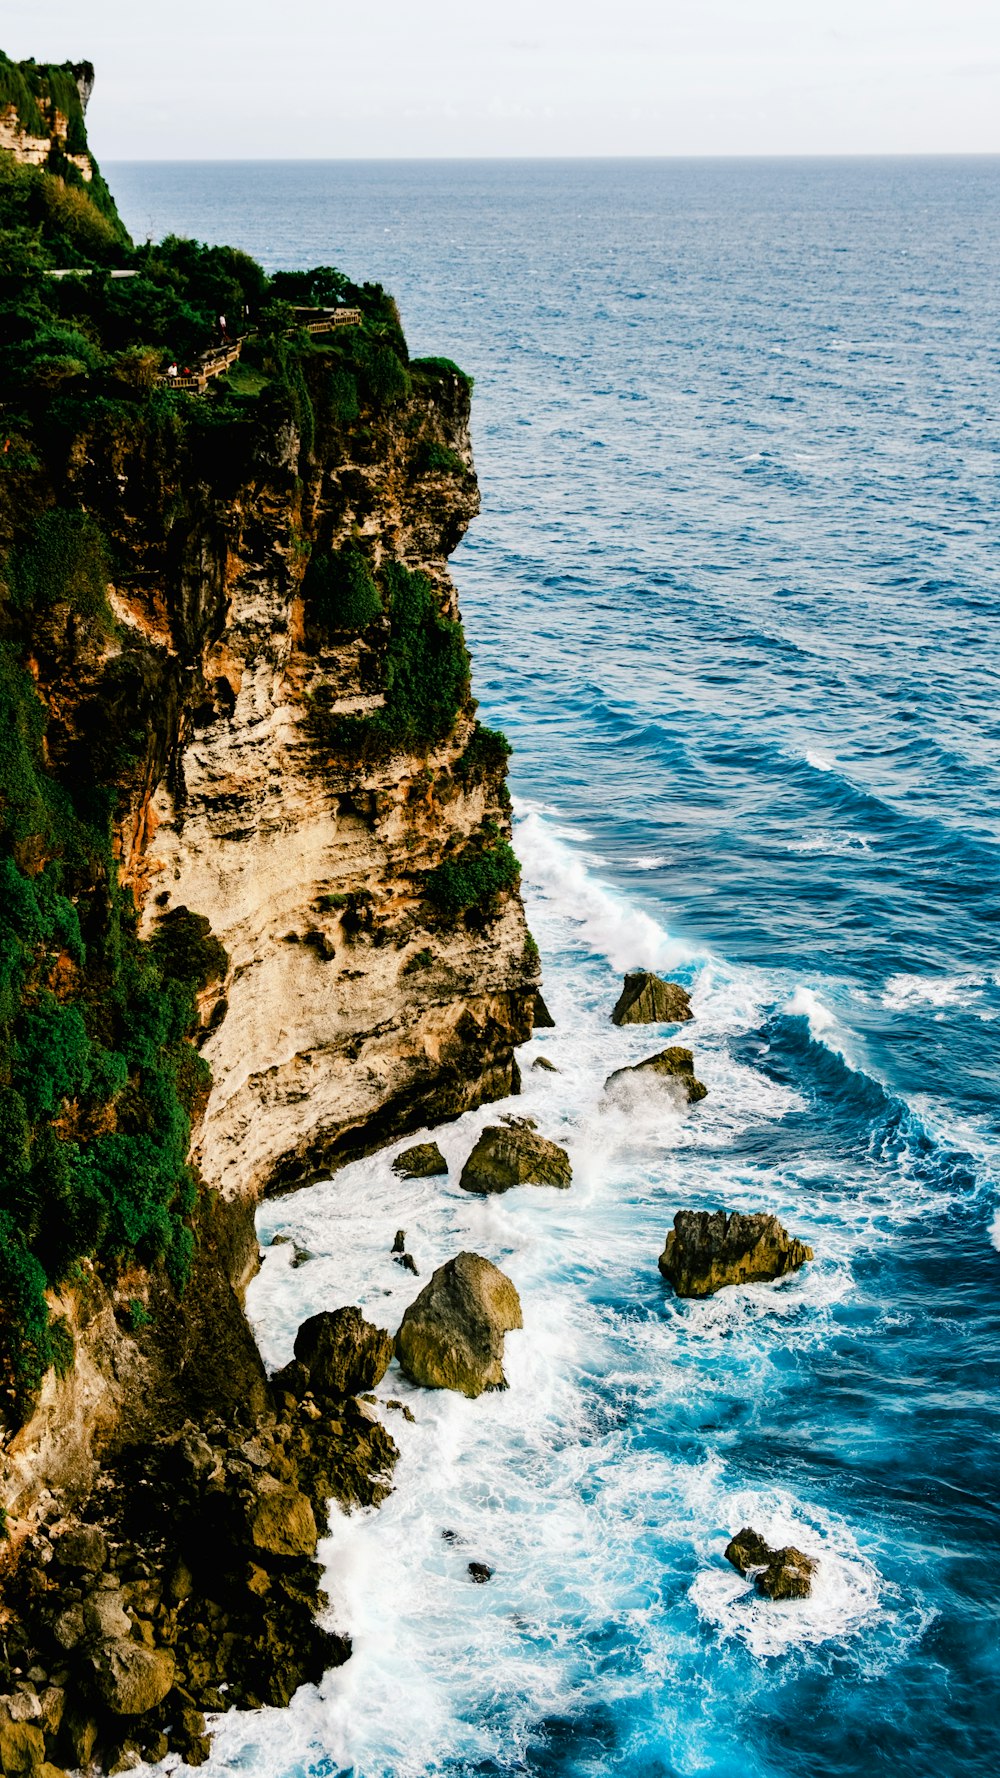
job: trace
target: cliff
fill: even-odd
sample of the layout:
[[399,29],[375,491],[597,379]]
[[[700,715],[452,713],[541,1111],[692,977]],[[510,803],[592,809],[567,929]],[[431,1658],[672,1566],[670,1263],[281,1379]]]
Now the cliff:
[[[9,98],[0,185],[0,1379],[6,1401],[0,1489],[8,1517],[8,1661],[66,1663],[59,1718],[33,1747],[77,1763],[121,1755],[120,1693],[100,1663],[110,1647],[168,1685],[133,1728],[133,1750],[199,1752],[202,1730],[177,1715],[223,1701],[278,1701],[345,1651],[316,1630],[315,1524],[329,1498],[377,1500],[394,1453],[390,1438],[350,1401],[326,1419],[292,1393],[273,1400],[239,1303],[255,1261],[253,1202],[405,1132],[517,1089],[516,1045],[529,1037],[538,979],[511,847],[505,740],[478,723],[448,557],[477,510],[468,379],[446,360],[410,361],[393,302],[376,286],[354,287],[330,268],[268,279],[245,255],[177,240],[134,250],[101,192],[78,126],[93,72],[0,63],[0,106]],[[66,1509],[80,1513],[125,1612],[112,1635],[58,1538]],[[280,1492],[290,1516],[273,1547],[258,1540],[262,1493]],[[38,1685],[25,1705],[0,1695],[0,1726],[37,1720]],[[60,1634],[52,1579],[61,1605],[78,1593],[83,1618]],[[206,1662],[203,1635],[225,1615],[224,1653]],[[163,1499],[185,1502],[187,1526],[163,1529]],[[22,87],[45,120],[49,153],[38,159],[39,132]],[[195,1578],[172,1606],[164,1593],[181,1570]]]

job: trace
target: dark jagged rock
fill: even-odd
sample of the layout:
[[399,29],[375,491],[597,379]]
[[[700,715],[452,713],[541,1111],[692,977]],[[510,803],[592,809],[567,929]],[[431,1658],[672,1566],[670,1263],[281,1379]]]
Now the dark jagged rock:
[[773,1280],[798,1269],[813,1257],[812,1249],[797,1239],[791,1238],[773,1215],[719,1212],[677,1212],[658,1267],[680,1297],[705,1297],[728,1285]]
[[304,1322],[297,1333],[294,1348],[295,1360],[307,1368],[312,1389],[318,1395],[353,1396],[375,1387],[385,1374],[392,1357],[393,1345],[391,1334],[367,1322],[357,1307],[343,1307],[333,1311],[323,1311]]
[[474,1583],[480,1585],[485,1584],[493,1578],[494,1570],[484,1563],[477,1561],[469,1561],[468,1566],[468,1572]]
[[555,1028],[555,1023],[540,992],[535,994],[534,1010],[532,1020],[532,1029],[546,1029]]
[[391,1251],[393,1255],[399,1255],[405,1252],[406,1246],[406,1231],[400,1228],[396,1233]]
[[487,1127],[480,1136],[462,1171],[460,1183],[463,1190],[482,1195],[504,1192],[518,1185],[547,1185],[566,1189],[571,1184],[572,1170],[565,1150],[537,1133],[526,1120],[510,1120],[501,1125]]
[[406,1179],[432,1177],[448,1174],[448,1165],[438,1145],[432,1141],[415,1145],[399,1153],[392,1162],[392,1171]]
[[532,1066],[534,1070],[547,1072],[558,1073],[560,1071],[553,1062],[544,1056],[539,1056],[533,1061]]
[[707,1096],[707,1088],[694,1076],[693,1052],[681,1046],[670,1046],[641,1062],[613,1071],[604,1084],[607,1089],[613,1089],[615,1085],[642,1078],[655,1078],[676,1083],[688,1103],[695,1103]]
[[809,1596],[817,1564],[815,1560],[792,1546],[772,1549],[758,1532],[746,1526],[731,1540],[725,1552],[726,1559],[744,1576],[752,1576],[756,1590],[763,1596],[775,1601],[801,1599]]
[[618,1026],[633,1024],[686,1022],[693,1017],[688,992],[680,984],[664,980],[647,971],[626,973],[622,992],[611,1015],[612,1022]]
[[436,1270],[422,1292],[406,1310],[396,1340],[396,1350],[403,1372],[415,1383],[434,1388],[449,1388],[474,1398],[485,1390],[507,1387],[502,1366],[505,1332],[523,1327],[521,1307],[515,1286],[498,1268],[479,1255],[465,1251]]

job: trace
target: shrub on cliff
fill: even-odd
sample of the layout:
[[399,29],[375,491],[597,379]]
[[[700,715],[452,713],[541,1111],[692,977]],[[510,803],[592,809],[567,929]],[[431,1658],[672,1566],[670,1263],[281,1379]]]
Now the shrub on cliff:
[[381,569],[391,626],[384,667],[385,707],[368,717],[330,714],[317,696],[312,705],[311,726],[315,738],[324,745],[361,760],[381,759],[403,750],[420,751],[446,738],[469,694],[469,659],[461,623],[441,615],[432,585],[426,576],[391,561]]
[[321,631],[361,631],[383,614],[383,605],[371,568],[366,558],[354,544],[348,544],[334,554],[322,553],[311,557],[303,582],[307,618]]
[[[0,1393],[0,1405],[8,1422],[28,1414],[45,1371],[61,1355],[60,1339],[49,1324],[45,1287],[65,1281],[77,1259],[91,1256],[112,1272],[120,1264],[161,1259],[178,1285],[190,1267],[194,1183],[187,1165],[190,1108],[205,1089],[205,1066],[187,1041],[197,992],[229,963],[203,918],[180,909],[165,921],[152,946],[139,941],[131,896],[118,885],[111,840],[112,788],[94,782],[89,753],[68,753],[60,778],[44,750],[46,715],[32,680],[8,644],[0,646],[0,1176],[3,1186],[0,1238]],[[51,569],[33,596],[51,594]],[[46,550],[30,559],[40,574]]]
[[497,835],[497,830],[490,823],[453,857],[444,861],[427,875],[424,892],[427,900],[442,913],[453,918],[473,908],[488,903],[496,894],[515,887],[520,877],[519,863],[510,845]]
[[110,627],[111,613],[107,598],[108,566],[106,548],[99,526],[90,514],[57,508],[42,514],[34,523],[25,542],[11,554],[9,578],[15,605],[23,612],[40,611],[63,601],[84,617],[100,619]]

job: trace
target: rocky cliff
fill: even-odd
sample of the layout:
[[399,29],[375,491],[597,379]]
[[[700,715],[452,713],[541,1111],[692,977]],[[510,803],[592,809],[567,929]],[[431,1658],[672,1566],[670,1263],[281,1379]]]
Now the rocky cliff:
[[[129,1748],[199,1754],[198,1704],[281,1699],[344,1652],[314,1631],[316,1525],[329,1498],[377,1500],[392,1441],[350,1400],[322,1414],[309,1391],[272,1396],[239,1304],[255,1259],[253,1203],[402,1133],[517,1089],[516,1045],[529,1037],[538,979],[510,842],[505,740],[479,724],[448,557],[477,510],[468,379],[446,360],[410,361],[393,302],[376,286],[353,287],[331,268],[269,279],[242,254],[179,241],[133,250],[97,183],[64,157],[87,152],[77,129],[37,165],[22,142],[0,144],[0,1121],[0,1386],[6,1403],[0,1486],[6,1517],[8,1685],[34,1661],[63,1695],[56,1723],[41,1722],[39,1681],[0,1698],[0,1727],[35,1729],[21,1764],[121,1755],[123,1717],[139,1716]],[[40,106],[79,72],[3,63],[0,84],[25,128],[23,86]],[[68,1509],[83,1515],[85,1563],[60,1536]],[[184,1527],[163,1523],[163,1498],[185,1501]],[[79,1600],[80,1619],[62,1625],[55,1607]],[[121,1593],[113,1627],[97,1594]],[[221,1654],[200,1652],[225,1619]]]

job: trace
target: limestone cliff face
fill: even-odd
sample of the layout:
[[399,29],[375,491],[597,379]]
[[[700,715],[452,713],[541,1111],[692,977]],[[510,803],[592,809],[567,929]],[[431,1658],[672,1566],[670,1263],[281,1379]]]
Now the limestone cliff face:
[[[430,752],[400,753],[374,766],[326,753],[309,728],[310,698],[319,686],[335,687],[334,711],[370,712],[385,703],[371,646],[355,637],[318,639],[310,632],[301,586],[310,542],[360,541],[376,564],[384,556],[427,575],[445,614],[458,615],[445,560],[479,505],[468,433],[468,394],[458,378],[411,396],[373,431],[363,464],[342,456],[320,463],[308,481],[241,489],[226,511],[205,516],[185,544],[201,561],[198,603],[213,616],[189,671],[194,692],[161,781],[123,838],[127,871],[144,898],[146,925],[181,905],[207,917],[232,960],[229,977],[204,1007],[213,1084],[194,1149],[204,1178],[227,1196],[260,1193],[307,1176],[338,1159],[513,1089],[515,1045],[529,1036],[536,977],[519,896],[506,892],[477,922],[445,922],[423,898],[425,875],[488,821],[509,831],[503,770],[457,773],[475,724],[471,708],[461,710],[450,735]],[[177,646],[170,622],[157,622],[157,612],[177,609],[176,586],[119,587],[118,616],[167,654]],[[414,440],[428,434],[455,459],[446,470],[414,475]],[[299,441],[291,434],[283,442],[285,475],[295,462]]]
[[93,90],[94,70],[90,63],[64,64],[54,72],[66,78],[53,83],[48,70],[31,68],[33,83],[28,89],[33,103],[28,117],[21,116],[17,102],[0,100],[0,151],[5,151],[21,164],[39,167],[47,166],[53,153],[64,157],[88,184],[95,174],[92,158],[86,149],[73,150],[75,112],[82,118]]

